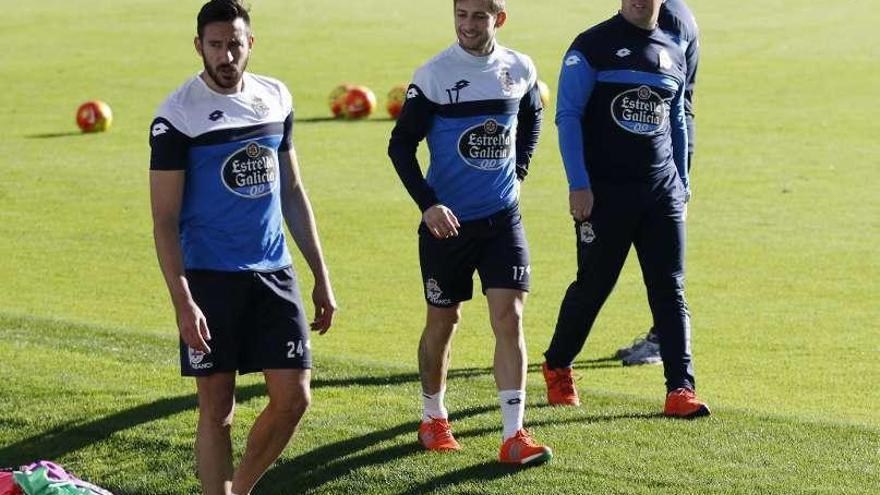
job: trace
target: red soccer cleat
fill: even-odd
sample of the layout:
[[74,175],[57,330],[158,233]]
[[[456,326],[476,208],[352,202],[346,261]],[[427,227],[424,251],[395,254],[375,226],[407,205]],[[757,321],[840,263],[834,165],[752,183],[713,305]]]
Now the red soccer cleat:
[[678,388],[668,393],[665,404],[664,411],[664,416],[688,419],[709,415],[710,411],[707,405],[703,402],[697,399],[694,391],[686,388]]
[[419,427],[418,434],[418,440],[426,449],[434,451],[451,451],[460,450],[461,446],[455,439],[452,434],[450,424],[446,418],[430,418],[430,420],[422,422]]
[[579,406],[580,402],[579,398],[572,375],[572,368],[549,368],[545,361],[542,366],[543,375],[547,386],[547,400],[550,405],[559,406]]
[[552,450],[548,447],[537,443],[526,429],[520,429],[515,435],[507,439],[502,445],[499,454],[499,461],[503,463],[525,465],[542,463],[548,461],[552,458]]

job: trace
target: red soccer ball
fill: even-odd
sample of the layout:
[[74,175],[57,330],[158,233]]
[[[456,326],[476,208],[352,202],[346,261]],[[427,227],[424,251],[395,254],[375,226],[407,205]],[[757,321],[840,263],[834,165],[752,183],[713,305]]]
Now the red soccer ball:
[[375,94],[368,88],[364,86],[354,86],[346,93],[343,108],[343,114],[348,119],[360,119],[368,117],[374,110],[377,104]]
[[87,133],[96,132],[102,132],[108,130],[112,123],[112,112],[109,106],[105,102],[97,100],[93,100],[82,104],[78,109],[76,115],[76,121],[78,126],[82,131]]
[[347,94],[353,87],[351,84],[340,84],[331,91],[328,98],[328,105],[334,117],[342,117],[344,113],[343,109],[345,102],[345,98]]

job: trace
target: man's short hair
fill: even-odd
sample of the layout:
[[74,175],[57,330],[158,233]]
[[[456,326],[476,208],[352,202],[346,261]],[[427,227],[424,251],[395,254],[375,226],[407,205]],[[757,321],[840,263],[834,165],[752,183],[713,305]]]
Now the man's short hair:
[[250,27],[250,19],[248,9],[238,0],[211,0],[203,5],[197,17],[197,34],[201,40],[206,25],[215,22],[232,22],[238,18],[242,18],[247,26]]
[[[493,14],[497,14],[502,11],[504,11],[506,7],[505,4],[505,0],[488,0],[490,12]],[[454,5],[458,5],[457,4],[459,0],[453,0]]]

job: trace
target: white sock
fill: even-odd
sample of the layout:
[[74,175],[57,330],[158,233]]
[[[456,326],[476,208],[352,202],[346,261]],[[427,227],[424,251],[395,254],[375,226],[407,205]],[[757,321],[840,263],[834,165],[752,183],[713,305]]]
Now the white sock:
[[498,392],[502,415],[503,425],[503,440],[506,440],[516,434],[516,432],[523,428],[523,422],[525,402],[525,389],[520,390],[503,390]]
[[422,422],[427,421],[431,418],[448,418],[448,412],[444,403],[445,387],[435,394],[428,394],[422,391],[423,411]]

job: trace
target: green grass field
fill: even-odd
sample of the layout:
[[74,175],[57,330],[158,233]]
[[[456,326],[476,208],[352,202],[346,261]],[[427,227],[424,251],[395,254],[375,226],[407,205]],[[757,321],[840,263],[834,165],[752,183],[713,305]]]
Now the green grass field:
[[[374,88],[382,106],[385,92],[454,40],[448,1],[294,2],[251,0],[257,45],[249,69],[285,80],[294,95],[297,111],[295,138],[341,308],[333,331],[315,340],[314,403],[290,447],[254,493],[493,494],[880,494],[880,281],[880,198],[877,89],[880,85],[880,17],[873,2],[690,1],[701,23],[703,48],[697,106],[698,144],[689,217],[688,296],[693,314],[695,360],[700,393],[715,415],[692,423],[662,419],[663,378],[660,367],[625,368],[607,357],[651,324],[640,275],[633,255],[577,364],[583,407],[563,410],[545,407],[539,364],[552,331],[560,299],[575,270],[564,175],[557,149],[552,105],[522,198],[533,255],[533,288],[525,314],[530,358],[528,426],[557,453],[549,465],[516,471],[494,463],[500,438],[500,420],[491,372],[492,335],[482,299],[468,303],[455,343],[448,402],[463,452],[440,456],[422,452],[414,440],[420,405],[415,351],[424,316],[416,248],[417,212],[384,154],[392,125],[381,110],[370,120],[354,123],[327,121],[326,94],[339,82],[357,82]],[[169,495],[197,493],[192,450],[195,415],[194,384],[179,377],[174,319],[154,256],[147,189],[148,125],[159,102],[201,66],[191,46],[199,2],[132,0],[90,2],[0,0],[3,10],[0,115],[0,363],[0,467],[50,458],[118,494]],[[501,42],[532,55],[544,80],[554,89],[561,56],[577,33],[614,13],[616,2],[511,1]],[[72,120],[78,103],[94,98],[106,100],[114,109],[114,128],[104,135],[79,135]],[[259,376],[241,379],[235,443],[239,454],[249,425],[266,401]],[[309,293],[312,279],[298,258],[303,290]]]

